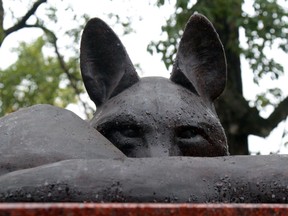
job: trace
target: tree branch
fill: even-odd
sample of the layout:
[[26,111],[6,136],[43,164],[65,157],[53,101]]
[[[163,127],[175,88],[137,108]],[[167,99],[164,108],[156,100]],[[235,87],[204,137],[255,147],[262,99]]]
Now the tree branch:
[[4,13],[3,2],[4,1],[0,0],[0,48],[5,37],[4,27],[3,25],[4,17]]
[[4,1],[0,0],[0,28],[3,29],[3,27],[4,13],[3,2]]
[[47,0],[37,0],[33,5],[30,10],[28,10],[26,14],[13,26],[5,30],[5,36],[7,36],[12,33],[26,27],[26,23],[29,18],[33,15],[41,4],[47,2]]
[[255,108],[250,108],[249,116],[247,117],[247,121],[246,123],[248,127],[247,128],[249,134],[257,135],[258,136],[265,137],[269,135],[270,133],[279,123],[287,118],[288,114],[288,97],[286,97],[283,101],[279,103],[279,104],[275,109],[273,113],[266,119],[262,118],[259,114],[259,111]]
[[77,86],[77,78],[72,75],[69,71],[69,69],[66,64],[64,60],[62,55],[60,53],[57,44],[57,38],[55,34],[53,32],[42,25],[41,24],[27,25],[25,23],[24,27],[29,28],[39,28],[43,30],[46,35],[50,36],[52,45],[53,45],[58,61],[61,68],[66,75],[69,81],[72,88],[75,92],[75,93],[78,97],[79,100],[81,104],[84,108],[84,112],[87,118],[89,117],[89,113],[88,112],[89,108],[85,102],[81,100],[80,96],[81,92],[81,91]]

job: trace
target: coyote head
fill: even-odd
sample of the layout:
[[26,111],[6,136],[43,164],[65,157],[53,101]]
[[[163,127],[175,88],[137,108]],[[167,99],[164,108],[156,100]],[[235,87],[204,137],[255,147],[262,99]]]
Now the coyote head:
[[226,62],[222,44],[212,24],[203,15],[195,14],[189,19],[182,37],[170,79],[154,77],[139,78],[123,45],[111,28],[104,22],[97,18],[91,19],[87,24],[84,30],[81,43],[81,70],[85,86],[90,97],[97,106],[97,110],[90,124],[99,131],[128,157],[152,157],[175,156],[223,156],[229,154],[225,135],[216,113],[213,102],[224,90],[226,81]]

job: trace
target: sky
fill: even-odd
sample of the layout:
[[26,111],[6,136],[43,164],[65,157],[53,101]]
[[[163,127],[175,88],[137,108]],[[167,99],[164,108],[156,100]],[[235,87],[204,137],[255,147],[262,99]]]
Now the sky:
[[[156,41],[161,39],[165,39],[166,33],[161,31],[161,26],[165,24],[170,15],[174,12],[173,5],[174,0],[170,0],[171,4],[161,8],[155,7],[153,1],[144,1],[120,0],[116,1],[90,0],[61,0],[48,0],[49,5],[57,6],[58,12],[58,22],[48,26],[59,32],[60,44],[69,44],[69,38],[64,38],[61,41],[61,34],[67,29],[72,28],[76,23],[72,21],[74,13],[70,13],[65,9],[69,4],[79,16],[86,13],[91,17],[99,17],[109,24],[119,36],[122,42],[126,48],[133,63],[141,65],[141,70],[138,72],[140,76],[160,76],[169,77],[169,73],[161,60],[161,56],[156,54],[150,55],[147,51],[147,46],[152,40]],[[281,88],[288,95],[287,85],[288,81],[288,55],[278,50],[275,48],[265,50],[269,56],[274,57],[285,67],[285,75],[279,81],[273,82],[267,77],[262,80],[258,86],[253,83],[253,74],[244,58],[241,59],[242,63],[243,88],[246,99],[251,100],[255,99],[256,94],[265,90],[265,88],[276,86]],[[285,127],[288,131],[288,122],[280,124],[276,130],[274,130],[268,138],[264,139],[253,136],[249,136],[249,142],[254,144],[249,146],[251,153],[260,151],[262,155],[277,151],[281,147],[281,153],[288,153],[288,149],[282,146],[286,140],[281,139]],[[8,37],[4,42],[0,50],[0,63],[0,68],[5,68],[14,62],[18,57],[10,50],[16,47],[19,41],[31,41],[39,36],[42,32],[38,30],[32,31],[31,29],[20,31]],[[115,26],[115,19],[109,19],[107,15],[111,13],[118,14],[124,21],[126,16],[132,17],[132,27],[135,31],[128,35],[122,36],[123,30],[119,25]],[[22,2],[4,0],[4,8],[10,6],[16,16],[23,16],[27,9],[27,4],[28,0],[22,0]],[[251,1],[247,0],[243,8],[248,12],[253,13]],[[76,105],[70,105],[68,108],[81,116],[81,109]],[[273,110],[270,106],[261,112],[262,116],[267,117]],[[240,30],[241,44],[244,48],[246,46],[244,32]],[[45,5],[42,5],[36,13],[40,16],[45,13]],[[13,24],[12,20],[6,19],[4,24],[7,28]],[[89,98],[85,94],[84,99]],[[33,18],[29,21],[33,22]],[[6,59],[2,62],[1,59]],[[64,54],[69,55],[69,53]]]

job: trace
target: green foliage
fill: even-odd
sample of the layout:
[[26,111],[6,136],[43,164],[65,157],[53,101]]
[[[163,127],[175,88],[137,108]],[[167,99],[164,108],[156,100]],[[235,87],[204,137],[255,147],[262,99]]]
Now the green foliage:
[[[288,11],[279,5],[276,0],[265,1],[263,0],[255,0],[253,4],[254,12],[252,15],[245,12],[242,13],[242,26],[245,30],[245,34],[247,39],[248,48],[242,51],[249,62],[254,74],[254,82],[258,84],[259,82],[264,76],[269,75],[271,79],[278,79],[283,74],[284,68],[277,61],[277,59],[269,58],[267,55],[267,48],[272,48],[274,44],[283,50],[283,51],[288,52]],[[262,107],[271,104],[277,107],[277,104],[273,104],[269,98],[269,95],[273,95],[276,99],[281,97],[284,94],[278,89],[268,89],[266,93],[258,96],[256,103],[262,103]]]
[[244,12],[243,15],[243,27],[247,30],[245,31],[249,48],[243,51],[245,54],[254,72],[254,80],[257,84],[260,78],[264,75],[270,73],[271,78],[278,79],[283,72],[283,67],[276,62],[275,60],[267,58],[267,57],[264,51],[265,46],[271,47],[277,39],[278,46],[286,52],[288,52],[288,13],[285,9],[278,5],[277,1],[274,0],[272,1],[255,0],[253,5],[255,12],[252,16]]
[[[35,104],[47,103],[63,107],[67,106],[70,103],[76,101],[74,90],[70,86],[66,76],[59,66],[58,60],[54,57],[44,56],[43,49],[46,42],[44,37],[40,37],[35,41],[29,44],[25,43],[21,43],[15,51],[18,53],[18,60],[11,66],[5,70],[0,71],[0,116],[14,111],[21,107],[26,107]],[[67,64],[70,67],[69,72],[75,76],[80,80],[77,61],[74,59],[70,59]]]
[[133,20],[132,19],[132,18],[128,16],[122,17],[117,14],[111,13],[110,13],[107,15],[109,19],[114,21],[115,22],[111,23],[112,27],[117,25],[121,25],[121,26],[123,30],[122,35],[127,35],[131,33],[135,33],[135,32],[131,25]]
[[[175,13],[172,14],[166,25],[162,27],[164,34],[167,34],[167,40],[152,42],[147,48],[150,53],[157,52],[162,54],[162,58],[167,68],[171,67],[176,53],[180,38],[183,32],[183,27],[191,15],[195,12],[201,13],[208,17],[215,27],[220,36],[226,50],[237,54],[238,55],[243,54],[249,62],[254,74],[254,82],[258,84],[264,76],[268,75],[273,79],[278,79],[283,73],[283,67],[278,63],[276,59],[269,58],[267,55],[268,50],[274,45],[282,49],[283,51],[288,52],[288,11],[278,4],[277,0],[253,0],[253,11],[249,13],[242,10],[244,0],[204,0],[198,1],[193,5],[191,1],[177,0],[175,4]],[[241,48],[240,46],[238,33],[240,28],[244,29],[248,47],[247,49]],[[158,0],[157,5],[160,6],[164,5],[167,0]],[[264,95],[257,97],[262,104]],[[262,105],[270,103],[268,98],[266,98],[267,102]],[[266,93],[274,93],[272,89]],[[227,64],[234,64],[232,61]],[[236,31],[231,31],[231,29],[236,29]]]
[[[64,5],[59,1],[59,8],[54,6],[44,1],[32,1],[28,0],[17,2],[9,2],[9,6],[4,10],[2,6],[2,0],[0,0],[0,47],[5,37],[24,28],[39,29],[43,31],[43,36],[31,43],[26,43],[22,42],[14,51],[18,56],[17,61],[7,69],[0,71],[0,116],[15,111],[19,108],[41,103],[47,103],[61,107],[65,107],[71,103],[77,103],[82,107],[87,118],[92,115],[93,109],[80,98],[81,94],[84,93],[84,88],[80,74],[79,67],[79,47],[75,44],[79,44],[81,32],[89,18],[86,14],[77,15],[69,4]],[[59,24],[63,13],[65,13],[65,19],[69,18],[75,24],[68,29],[65,24]],[[13,22],[15,24],[5,30],[2,24],[4,18]],[[43,4],[47,6],[41,14],[37,13],[38,7]],[[14,13],[14,8],[19,6],[25,8],[20,12]],[[1,30],[6,34],[1,38]],[[47,23],[53,24],[48,27]],[[65,42],[61,39],[64,38]],[[61,55],[65,53],[65,56]]]
[[260,110],[260,109],[265,107],[269,105],[271,105],[274,107],[276,107],[279,102],[279,101],[283,100],[283,93],[281,89],[277,88],[270,88],[272,89],[268,89],[264,92],[257,95],[257,98],[255,102],[255,106]]
[[[240,16],[239,7],[241,8],[241,0],[214,0],[216,1],[205,0],[197,1],[197,3],[193,5],[190,1],[181,0],[177,0],[175,6],[175,13],[171,15],[166,25],[162,27],[162,31],[167,35],[167,40],[163,40],[158,42],[153,42],[148,46],[148,50],[151,54],[155,51],[162,54],[162,58],[167,68],[171,67],[177,51],[177,46],[183,32],[183,27],[186,23],[189,18],[194,12],[198,12],[204,14],[214,25],[218,32],[224,29],[228,23],[235,25],[239,25],[240,21],[238,19],[234,19],[235,16]],[[234,46],[234,44],[225,44],[234,49],[238,52],[239,48]],[[223,18],[228,21],[224,23],[217,21]],[[158,5],[163,5],[165,1],[158,1]],[[233,23],[229,23],[232,19]],[[229,35],[230,38],[234,35]],[[224,37],[225,35],[221,35]]]

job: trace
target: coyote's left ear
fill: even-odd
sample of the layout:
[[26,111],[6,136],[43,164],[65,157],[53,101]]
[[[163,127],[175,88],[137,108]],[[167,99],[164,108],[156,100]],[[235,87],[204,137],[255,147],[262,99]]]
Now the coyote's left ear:
[[187,24],[181,40],[172,73],[170,79],[175,82],[189,89],[203,98],[207,102],[211,104],[223,91],[225,87],[227,73],[225,56],[223,46],[216,31],[210,21],[202,15],[198,14],[192,15]]
[[110,27],[103,21],[98,18],[94,18],[89,21],[85,27],[82,36],[81,43],[80,64],[83,80],[88,93],[90,97],[96,106],[100,106],[112,97],[118,94],[135,83],[138,82],[139,78],[129,57],[125,49],[120,40]]

